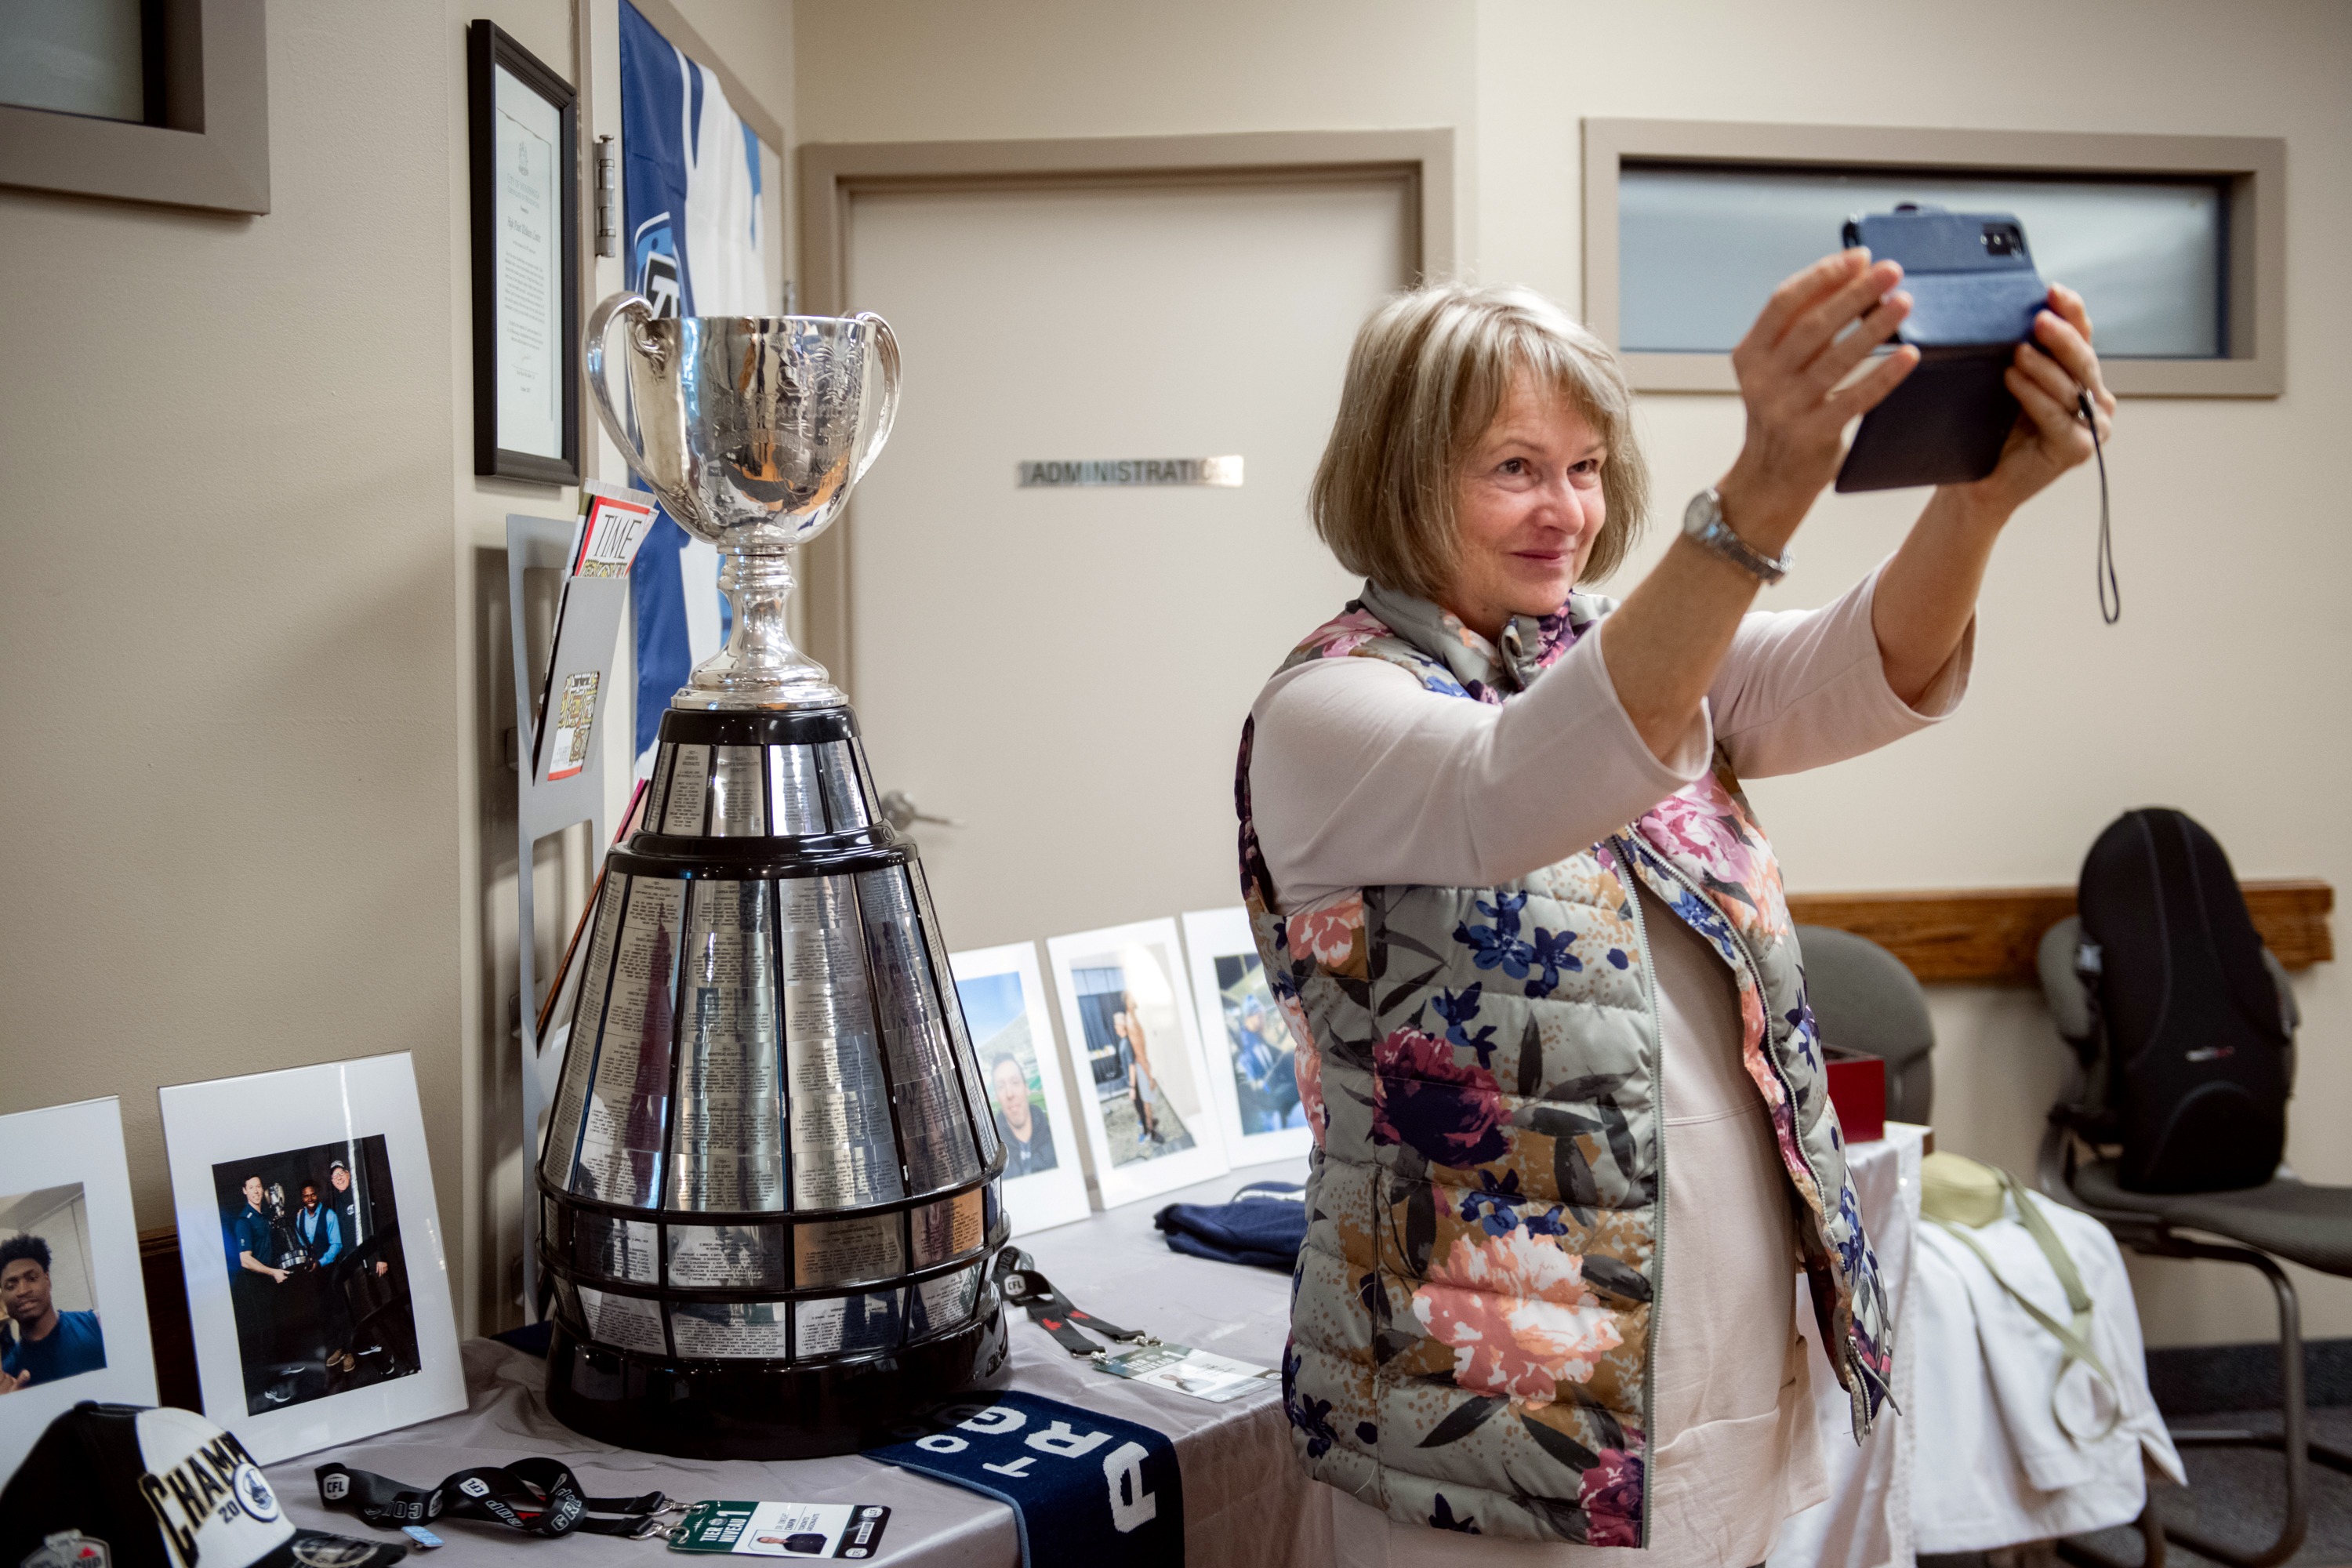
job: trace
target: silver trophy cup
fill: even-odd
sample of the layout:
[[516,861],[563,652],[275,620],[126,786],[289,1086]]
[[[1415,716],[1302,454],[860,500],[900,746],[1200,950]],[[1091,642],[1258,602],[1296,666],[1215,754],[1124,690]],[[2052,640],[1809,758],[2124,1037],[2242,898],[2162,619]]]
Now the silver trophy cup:
[[[672,700],[675,707],[719,710],[833,707],[845,702],[823,667],[793,646],[785,622],[793,550],[830,526],[888,437],[899,393],[899,356],[894,334],[881,317],[658,317],[644,296],[623,292],[600,303],[586,330],[586,374],[602,422],[625,458],[677,523],[723,556],[719,585],[732,607],[732,629],[725,648],[698,667]],[[618,416],[604,375],[605,337],[615,317],[626,327],[623,353],[635,429]]]
[[[698,668],[664,714],[639,826],[607,859],[536,1184],[541,1212],[538,1274],[553,1303],[546,1400],[576,1429],[629,1447],[709,1457],[797,1458],[868,1447],[922,1403],[1006,1374],[1006,1316],[988,1268],[1010,1233],[999,1186],[1005,1158],[916,849],[881,811],[853,709],[785,634],[790,551],[830,524],[888,436],[899,384],[897,343],[879,318],[656,319],[643,298],[621,294],[599,306],[588,329],[588,372],[605,426],[674,519],[720,551],[735,621],[727,649]],[[603,376],[604,337],[619,317],[636,429],[624,430]]]

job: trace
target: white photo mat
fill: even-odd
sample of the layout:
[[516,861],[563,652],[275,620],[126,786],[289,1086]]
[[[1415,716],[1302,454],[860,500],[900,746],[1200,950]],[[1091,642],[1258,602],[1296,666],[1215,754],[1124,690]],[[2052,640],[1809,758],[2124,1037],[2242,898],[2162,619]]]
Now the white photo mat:
[[[166,1088],[159,1091],[205,1416],[236,1435],[264,1466],[459,1410],[467,1404],[448,1275],[411,1056],[401,1053]],[[215,1167],[337,1143],[356,1145],[377,1136],[383,1140],[404,1279],[414,1320],[418,1371],[373,1384],[250,1414],[228,1262],[224,1254],[224,1211],[215,1185]]]
[[1055,1167],[1015,1177],[1009,1167],[1003,1192],[1013,1235],[1018,1237],[1084,1218],[1091,1212],[1081,1142],[1035,944],[1026,942],[950,954],[949,961],[978,1058],[983,1092],[1010,1156],[1015,1142],[999,1105],[999,1059],[1008,1056],[1024,1068],[1033,1100],[1041,1100]]
[[[107,1098],[0,1116],[0,1200],[78,1184],[87,1238],[86,1266],[93,1301],[89,1309],[73,1305],[75,1297],[56,1303],[60,1310],[96,1310],[106,1363],[100,1369],[29,1385],[0,1398],[0,1484],[5,1484],[55,1416],[85,1399],[153,1406],[157,1394],[136,1226],[118,1100]],[[0,1238],[18,1233],[14,1225],[0,1225]]]
[[[1240,1166],[1307,1156],[1312,1147],[1312,1133],[1295,1110],[1299,1102],[1291,1064],[1297,1045],[1267,984],[1245,910],[1237,906],[1224,910],[1186,912],[1181,919],[1193,993],[1210,1068],[1211,1094],[1232,1164]],[[1236,1029],[1242,1026],[1230,1000],[1236,986],[1260,1002],[1261,1037],[1277,1058],[1274,1088],[1261,1091],[1243,1081]],[[1283,1124],[1268,1130],[1264,1121],[1279,1110],[1295,1112],[1280,1116]]]
[[[1051,938],[1047,944],[1068,1050],[1076,1101],[1086,1130],[1091,1170],[1101,1206],[1111,1208],[1223,1174],[1229,1167],[1208,1079],[1206,1059],[1175,920],[1162,919]],[[1114,1017],[1131,1005],[1141,1016],[1149,1072],[1137,1075],[1114,1032]],[[1142,1138],[1137,1098],[1127,1087],[1148,1079],[1150,1113],[1160,1119],[1163,1137],[1156,1144]]]

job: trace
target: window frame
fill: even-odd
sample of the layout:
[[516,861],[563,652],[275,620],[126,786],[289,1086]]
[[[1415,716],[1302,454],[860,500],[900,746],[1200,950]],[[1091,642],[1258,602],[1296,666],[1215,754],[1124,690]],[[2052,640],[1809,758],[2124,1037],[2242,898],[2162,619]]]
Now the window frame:
[[[1583,121],[1583,303],[1586,324],[1613,348],[1620,341],[1620,175],[1626,163],[1661,163],[1742,165],[1753,168],[1911,170],[1953,176],[2176,177],[2221,182],[2228,198],[2225,258],[2226,358],[2120,358],[2104,366],[2109,387],[2121,395],[2273,397],[2284,392],[2285,142],[2282,138],[2054,132],[1591,118]],[[1736,392],[1729,353],[1620,352],[1631,384],[1642,392]]]
[[264,0],[151,0],[148,102],[155,105],[160,74],[161,123],[138,123],[12,105],[0,105],[0,185],[255,215],[270,212],[266,24]]

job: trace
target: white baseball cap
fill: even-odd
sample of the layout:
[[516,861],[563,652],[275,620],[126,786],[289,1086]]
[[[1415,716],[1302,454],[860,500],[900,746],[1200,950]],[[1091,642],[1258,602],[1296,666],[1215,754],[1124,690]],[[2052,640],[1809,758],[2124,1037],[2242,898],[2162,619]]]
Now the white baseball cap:
[[287,1518],[259,1467],[236,1438],[192,1411],[82,1403],[56,1417],[0,1495],[0,1568],[378,1568],[404,1557],[405,1547],[299,1530]]

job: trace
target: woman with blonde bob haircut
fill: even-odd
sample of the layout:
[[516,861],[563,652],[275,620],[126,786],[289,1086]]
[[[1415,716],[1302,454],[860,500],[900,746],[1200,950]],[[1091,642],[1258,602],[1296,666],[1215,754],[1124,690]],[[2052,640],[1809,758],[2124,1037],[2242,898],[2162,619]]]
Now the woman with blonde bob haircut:
[[1857,1440],[1873,1432],[1892,1369],[1892,1321],[1849,1176],[1776,859],[1738,780],[1817,767],[1872,750],[1948,715],[1967,686],[1977,595],[1992,546],[2017,507],[2092,453],[2078,396],[2107,434],[2112,414],[2080,297],[2056,286],[2006,376],[2022,411],[1991,476],[1937,489],[1894,553],[1841,597],[1815,611],[1750,610],[1843,454],[1844,428],[1910,373],[1916,349],[1878,353],[1909,310],[1896,265],[1848,250],[1785,281],[1733,354],[1747,424],[1737,459],[1685,508],[1681,532],[1622,604],[1585,590],[1626,560],[1648,507],[1631,395],[1614,354],[1551,303],[1525,289],[1434,285],[1388,301],[1360,331],[1311,501],[1317,531],[1365,589],[1296,648],[1253,704],[1237,773],[1244,889],[1270,985],[1296,1037],[1298,1088],[1315,1141],[1283,1387],[1297,1447],[1313,1477],[1330,1485],[1339,1560],[1349,1564],[1570,1563],[1628,1546],[1671,1568],[1739,1568],[1765,1558],[1781,1521],[1826,1495],[1791,1274],[1807,1275],[1822,1356],[1849,1395]]
[[1487,427],[1519,374],[1579,410],[1612,456],[1600,473],[1607,517],[1586,565],[1590,580],[1604,580],[1621,563],[1645,518],[1648,479],[1633,426],[1633,399],[1612,353],[1548,299],[1526,288],[1475,289],[1457,283],[1402,294],[1383,305],[1360,329],[1343,384],[1342,403],[1309,497],[1318,533],[1349,571],[1428,598],[1439,594],[1450,578],[1456,561],[1454,479],[1472,439]]

